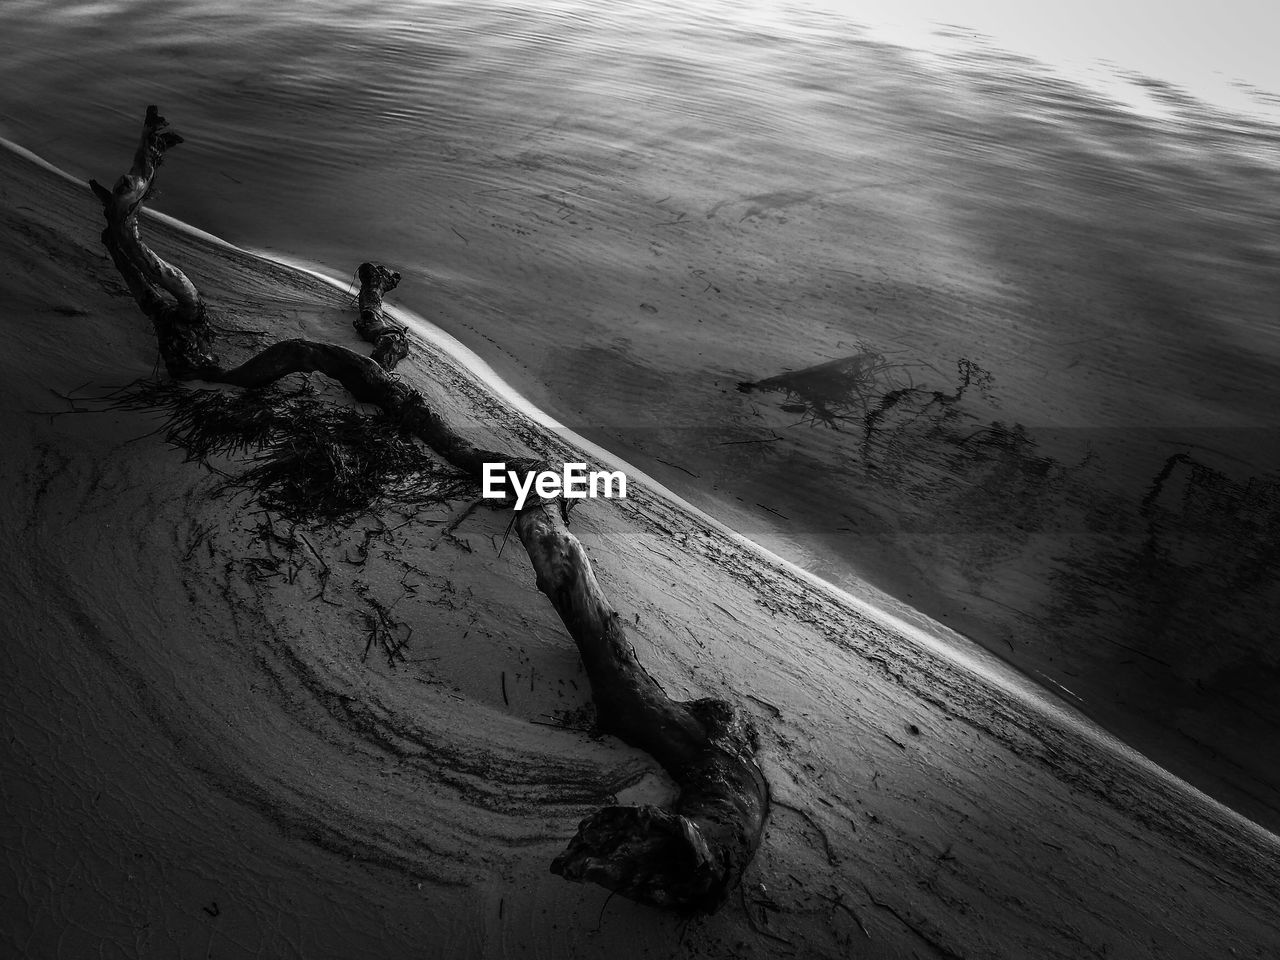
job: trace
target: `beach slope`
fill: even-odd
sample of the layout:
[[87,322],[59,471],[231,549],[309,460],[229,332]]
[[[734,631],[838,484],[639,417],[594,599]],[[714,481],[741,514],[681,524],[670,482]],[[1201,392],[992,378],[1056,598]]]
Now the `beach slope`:
[[[784,566],[641,482],[625,501],[590,501],[571,517],[604,588],[630,623],[640,660],[673,698],[724,697],[755,715],[775,808],[741,893],[713,917],[681,918],[560,880],[547,869],[583,817],[606,802],[663,800],[672,787],[647,755],[592,732],[590,698],[577,655],[515,544],[503,545],[508,516],[462,501],[419,509],[393,505],[341,527],[286,524],[165,443],[154,413],[113,408],[98,399],[154,370],[155,341],[100,245],[98,204],[89,191],[16,154],[0,150],[0,418],[3,435],[0,577],[8,596],[0,675],[3,709],[1,953],[29,957],[669,957],[1274,957],[1280,947],[1280,843],[1050,702]],[[349,299],[308,275],[148,219],[153,245],[186,270],[204,294],[229,355],[294,335],[358,346]],[[400,370],[445,415],[491,449],[589,461],[440,352],[418,343]]]

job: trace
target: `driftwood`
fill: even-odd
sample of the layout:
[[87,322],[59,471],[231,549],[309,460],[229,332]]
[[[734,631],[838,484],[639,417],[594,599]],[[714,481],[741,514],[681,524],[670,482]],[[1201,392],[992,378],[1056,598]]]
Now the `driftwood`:
[[408,355],[408,343],[405,329],[387,319],[382,310],[383,295],[398,286],[401,274],[387,270],[384,266],[366,262],[361,264],[357,271],[360,287],[358,302],[358,315],[353,325],[363,339],[373,344],[372,358],[388,371]]
[[[638,661],[621,619],[604,596],[582,545],[568,530],[561,504],[533,496],[516,515],[515,527],[534,569],[537,587],[548,597],[577,646],[588,674],[600,729],[650,753],[682,789],[674,809],[611,805],[586,818],[566,850],[554,860],[551,870],[571,880],[595,882],[637,901],[668,907],[713,911],[723,903],[758,848],[769,806],[769,788],[754,758],[757,748],[755,729],[745,714],[723,700],[673,701]],[[198,290],[182,271],[158,257],[141,239],[137,217],[167,150],[182,142],[153,106],[147,109],[142,135],[131,169],[109,190],[91,180],[107,219],[103,242],[142,311],[152,320],[166,372],[175,380],[204,380],[246,387],[263,387],[293,372],[320,372],[340,382],[356,399],[375,404],[456,467],[479,480],[486,462],[505,462],[509,469],[538,469],[544,465],[476,447],[428,407],[423,397],[391,373],[409,349],[404,329],[382,313],[382,297],[399,283],[399,275],[372,263],[361,264],[357,332],[374,347],[372,359],[342,346],[299,339],[277,342],[236,367],[222,367],[212,349],[213,337]]]

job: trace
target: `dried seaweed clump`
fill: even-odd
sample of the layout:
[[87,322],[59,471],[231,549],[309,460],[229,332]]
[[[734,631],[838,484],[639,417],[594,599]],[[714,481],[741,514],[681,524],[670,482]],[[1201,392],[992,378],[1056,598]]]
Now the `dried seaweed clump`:
[[[373,507],[391,502],[419,504],[439,503],[475,495],[474,483],[459,471],[433,457],[392,420],[380,412],[371,414],[322,397],[307,381],[293,390],[274,386],[258,390],[193,389],[174,382],[147,380],[134,384],[114,397],[114,407],[163,410],[168,416],[162,428],[167,441],[184,450],[188,460],[202,462],[226,478],[219,492],[243,488],[264,506],[295,522],[347,521]],[[209,462],[217,458],[239,462],[240,469],[224,469]]]

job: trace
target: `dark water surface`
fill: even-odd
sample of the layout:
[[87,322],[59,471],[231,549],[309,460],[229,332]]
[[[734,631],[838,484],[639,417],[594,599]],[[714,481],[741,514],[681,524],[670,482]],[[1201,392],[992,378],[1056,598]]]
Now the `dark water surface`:
[[1217,111],[1156,80],[1141,81],[1155,115],[1139,115],[1030,61],[975,43],[926,56],[873,40],[855,21],[799,7],[741,12],[732,5],[421,3],[8,2],[0,13],[0,132],[74,173],[110,180],[127,165],[144,105],[155,102],[188,140],[166,166],[156,207],[239,244],[307,259],[343,276],[371,257],[405,274],[399,300],[453,332],[563,423],[629,458],[731,525],[850,588],[863,578],[975,638],[1189,779],[1273,828],[1280,822],[1276,775],[1280,654],[1274,639],[1280,451],[1280,128]]

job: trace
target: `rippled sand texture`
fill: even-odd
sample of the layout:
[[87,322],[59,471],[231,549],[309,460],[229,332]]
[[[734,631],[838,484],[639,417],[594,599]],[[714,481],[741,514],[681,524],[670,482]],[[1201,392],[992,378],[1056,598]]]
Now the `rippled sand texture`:
[[[393,507],[343,528],[292,527],[215,492],[220,478],[163,443],[147,413],[104,410],[90,400],[153,369],[153,338],[98,247],[98,211],[90,194],[6,152],[1,158],[0,253],[8,264],[0,326],[0,405],[5,441],[0,579],[6,586],[6,641],[0,648],[3,951],[13,956],[284,957],[830,956],[1168,957],[1269,956],[1280,939],[1276,839],[1191,791],[1068,715],[927,647],[637,486],[630,501],[575,510],[573,527],[595,556],[602,584],[634,624],[640,658],[674,696],[728,696],[756,714],[776,807],[741,901],[711,918],[686,921],[560,881],[546,869],[583,814],[612,798],[665,797],[668,788],[648,758],[612,740],[546,724],[581,724],[588,700],[579,663],[517,549],[501,549],[505,517],[480,508],[449,530],[465,504],[412,517]],[[158,246],[188,268],[208,298],[230,354],[297,332],[355,345],[349,302],[326,286],[292,271],[148,224]],[[477,439],[564,457],[570,450],[491,398],[464,373],[421,347],[405,372],[447,415],[472,421]],[[367,640],[379,607],[403,657]]]

